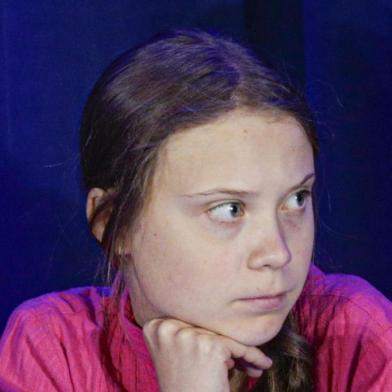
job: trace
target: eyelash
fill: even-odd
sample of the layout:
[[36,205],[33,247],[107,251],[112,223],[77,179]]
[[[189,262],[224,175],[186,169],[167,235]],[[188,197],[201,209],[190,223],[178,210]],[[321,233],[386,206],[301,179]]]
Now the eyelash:
[[[244,209],[245,205],[241,202],[236,200],[231,200],[233,201],[227,201],[223,203],[217,205],[209,209],[208,210],[208,215],[209,213],[211,219],[219,223],[220,224],[224,224],[229,225],[237,223],[238,219],[242,217],[245,213]],[[233,220],[229,221],[215,219],[211,217],[211,213],[218,210],[219,209],[229,205],[237,205],[242,211],[240,216],[236,219],[234,216]],[[311,191],[307,189],[302,189],[290,195],[290,197],[295,196],[295,195],[304,197],[304,204],[300,207],[293,210],[299,212],[300,211],[304,210],[307,204],[306,203],[307,199],[312,195]]]

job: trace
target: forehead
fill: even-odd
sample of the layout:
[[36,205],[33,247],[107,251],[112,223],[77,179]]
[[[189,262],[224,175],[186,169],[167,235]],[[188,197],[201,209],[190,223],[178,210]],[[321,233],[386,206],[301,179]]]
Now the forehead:
[[210,123],[178,132],[170,137],[161,152],[156,175],[158,183],[177,189],[182,192],[201,191],[206,187],[217,186],[249,186],[253,188],[272,180],[276,182],[292,180],[313,170],[313,153],[312,148],[303,129],[294,118],[282,115],[277,116],[267,113],[247,112],[238,110],[227,114]]

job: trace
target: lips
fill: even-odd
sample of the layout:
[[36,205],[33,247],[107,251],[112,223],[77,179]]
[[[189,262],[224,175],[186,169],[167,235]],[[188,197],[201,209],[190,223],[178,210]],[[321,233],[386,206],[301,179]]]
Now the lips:
[[287,297],[287,292],[282,292],[274,295],[260,296],[256,296],[244,298],[240,299],[240,302],[244,304],[250,308],[259,311],[270,311],[277,310],[281,309],[285,305]]
[[258,295],[241,298],[241,300],[245,300],[262,299],[266,299],[279,297],[284,295],[288,292],[283,291],[276,294],[262,295]]

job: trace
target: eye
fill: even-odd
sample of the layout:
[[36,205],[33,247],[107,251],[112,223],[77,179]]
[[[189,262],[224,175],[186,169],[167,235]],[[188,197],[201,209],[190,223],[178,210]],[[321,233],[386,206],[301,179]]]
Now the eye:
[[239,218],[244,215],[244,209],[242,203],[238,202],[227,202],[216,206],[208,210],[209,216],[214,220],[221,222],[228,222],[228,223],[236,221]]
[[301,210],[305,207],[308,197],[310,197],[311,193],[309,190],[301,190],[291,195],[286,203],[287,209],[292,210]]

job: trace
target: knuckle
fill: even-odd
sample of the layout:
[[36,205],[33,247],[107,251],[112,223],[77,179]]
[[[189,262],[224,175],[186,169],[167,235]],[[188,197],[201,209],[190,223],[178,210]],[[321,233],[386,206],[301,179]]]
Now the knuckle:
[[196,335],[195,331],[191,328],[184,328],[177,331],[176,336],[180,341],[186,341],[190,340],[195,339]]
[[265,354],[257,348],[253,347],[252,348],[248,348],[247,352],[250,357],[253,357],[257,359],[263,359],[265,356]]
[[143,329],[142,327],[143,336],[146,342],[151,346],[156,339],[156,332],[158,328],[161,321],[162,320],[157,320],[152,320],[143,325]]
[[214,340],[210,335],[204,334],[200,334],[198,337],[198,343],[201,348],[213,348],[215,345],[216,344]]
[[177,331],[179,327],[171,320],[162,320],[156,332],[159,338],[165,339],[171,336]]
[[209,354],[219,358],[225,358],[227,355],[225,346],[214,336],[205,334],[201,335],[199,335],[198,340],[198,347],[201,352],[205,354]]
[[145,336],[148,335],[149,335],[157,328],[157,324],[159,324],[160,320],[154,319],[149,321],[144,324],[142,329]]

